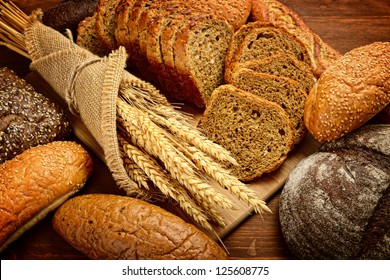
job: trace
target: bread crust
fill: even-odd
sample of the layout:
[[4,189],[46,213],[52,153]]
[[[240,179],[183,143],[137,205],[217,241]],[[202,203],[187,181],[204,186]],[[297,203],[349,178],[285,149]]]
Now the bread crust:
[[376,42],[371,44],[353,49],[338,60],[324,72],[311,91],[307,99],[304,112],[305,125],[317,140],[321,142],[336,140],[346,134],[351,132],[361,126],[383,109],[390,103],[390,54],[390,42]]
[[138,199],[123,196],[106,194],[90,194],[76,197],[67,201],[56,212],[53,218],[53,227],[66,241],[92,259],[149,259],[156,260],[163,259],[167,260],[180,259],[184,260],[193,259],[227,259],[227,253],[204,233],[191,224],[185,222],[175,215],[161,208]]
[[360,129],[338,140],[324,144],[319,151],[302,160],[290,174],[283,189],[280,199],[279,208],[279,216],[282,232],[288,246],[299,259],[381,259],[388,260],[390,256],[390,242],[388,238],[390,227],[390,125],[366,125]]
[[0,251],[4,250],[10,243],[18,238],[25,232],[66,199],[81,189],[84,185],[88,177],[92,174],[93,166],[92,158],[85,149],[75,142],[63,141],[58,141],[29,149],[12,159],[0,165],[0,239]]

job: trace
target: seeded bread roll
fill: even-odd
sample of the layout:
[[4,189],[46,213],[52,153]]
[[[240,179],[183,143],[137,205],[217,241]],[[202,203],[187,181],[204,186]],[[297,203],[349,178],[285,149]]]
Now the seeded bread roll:
[[347,53],[338,60],[324,72],[309,94],[305,107],[304,114],[305,123],[308,129],[311,133],[318,141],[322,142],[335,140],[352,131],[364,124],[375,115],[387,106],[390,102],[390,42],[376,42],[368,45],[356,48]]
[[48,99],[35,91],[33,87],[24,80],[19,77],[11,70],[7,68],[0,68],[0,163],[10,159],[31,147],[41,144],[45,144],[57,140],[63,140],[67,138],[71,131],[70,125],[65,115],[62,110]]
[[65,141],[58,141],[47,144],[31,148],[12,159],[1,164],[0,169],[0,251],[4,250],[10,243],[14,241],[72,195],[81,189],[92,172],[93,165],[91,156],[77,143]]
[[301,161],[288,177],[280,198],[279,216],[282,232],[288,246],[297,257],[303,259],[383,259],[388,260],[390,256],[390,193],[390,125],[366,125],[358,130],[335,141],[324,144],[319,151]]
[[89,194],[75,197],[65,202],[56,212],[53,218],[53,227],[67,242],[92,259],[117,259],[186,260],[227,259],[227,253],[204,233],[191,224],[185,222],[181,219],[159,207],[134,198],[116,195],[102,194]]
[[199,122],[199,128],[204,132],[206,136],[229,150],[240,165],[228,167],[236,177],[243,181],[250,181],[264,174],[276,170],[285,160],[293,145],[293,132],[290,120],[286,113],[280,106],[275,103],[240,89],[232,85],[224,85],[217,88],[213,93],[204,113]]

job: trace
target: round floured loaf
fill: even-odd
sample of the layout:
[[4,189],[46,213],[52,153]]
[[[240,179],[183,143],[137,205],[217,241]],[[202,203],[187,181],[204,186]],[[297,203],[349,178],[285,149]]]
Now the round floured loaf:
[[92,172],[93,166],[92,159],[85,149],[77,143],[68,141],[58,141],[43,145],[37,146],[29,149],[12,159],[5,162],[0,165],[0,251],[4,250],[10,243],[14,241],[72,195],[81,189]]
[[288,246],[297,257],[303,259],[390,259],[390,125],[366,125],[355,132],[344,137],[337,141],[323,145],[319,151],[301,161],[289,175],[281,195],[279,213],[282,232]]
[[151,259],[155,260],[164,259],[168,260],[179,259],[227,259],[226,252],[204,233],[191,224],[185,222],[173,214],[161,208],[138,199],[118,195],[102,194],[89,194],[75,197],[65,202],[56,212],[53,218],[53,227],[67,242],[92,259]]
[[305,105],[304,116],[306,126],[311,133],[318,141],[322,142],[335,140],[352,131],[364,124],[384,108],[390,103],[390,42],[377,42],[368,45],[356,48],[347,53],[339,59],[323,73],[312,89],[308,97]]

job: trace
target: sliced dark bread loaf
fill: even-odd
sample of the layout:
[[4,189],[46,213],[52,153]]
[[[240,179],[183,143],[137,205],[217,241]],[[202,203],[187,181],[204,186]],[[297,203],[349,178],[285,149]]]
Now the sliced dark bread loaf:
[[76,44],[87,49],[93,53],[99,56],[104,56],[108,54],[109,50],[103,46],[101,42],[97,36],[96,29],[96,12],[94,15],[86,18],[79,23],[78,27],[76,40]]
[[264,174],[275,170],[284,162],[292,146],[293,140],[293,134],[290,121],[284,110],[277,104],[250,93],[241,90],[231,85],[223,85],[214,90],[206,109],[200,120],[198,127],[211,139],[223,146],[230,151],[239,164],[238,166],[228,166],[234,175],[243,181],[250,181]]
[[289,54],[284,53],[280,54],[274,55],[261,59],[252,60],[244,62],[238,64],[236,68],[245,68],[253,70],[257,72],[272,74],[272,75],[286,77],[294,80],[298,82],[298,83],[305,92],[309,93],[316,81],[316,79],[310,68],[304,63],[298,60],[293,56]]
[[304,124],[303,114],[305,102],[308,94],[302,90],[297,82],[291,79],[263,73],[256,72],[249,69],[241,68],[234,72],[232,82],[233,85],[241,89],[259,96],[270,101],[277,103],[285,110],[291,121],[294,134],[294,143],[295,145],[301,142],[301,141],[307,133],[307,130]]
[[98,37],[104,47],[109,50],[115,50],[118,46],[115,36],[116,16],[116,9],[120,2],[120,0],[99,0],[96,12],[96,29]]
[[306,49],[301,42],[284,28],[270,27],[260,27],[254,29],[246,35],[244,39],[235,52],[229,64],[226,68],[226,80],[230,79],[229,77],[234,70],[238,63],[257,59],[261,59],[273,55],[283,53],[287,53],[291,54],[299,60],[304,62],[308,65],[311,65],[309,56]]
[[189,17],[183,26],[179,29],[173,46],[175,66],[177,72],[183,82],[180,85],[185,95],[185,100],[201,108],[204,108],[210,97],[213,90],[224,83],[224,79],[223,75],[225,68],[225,60],[229,45],[234,31],[232,26],[224,18],[212,17],[205,15]]

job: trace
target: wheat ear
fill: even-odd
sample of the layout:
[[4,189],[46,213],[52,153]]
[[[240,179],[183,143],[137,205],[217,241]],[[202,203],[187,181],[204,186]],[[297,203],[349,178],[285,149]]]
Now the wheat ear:
[[211,186],[203,181],[190,164],[190,160],[174,147],[174,145],[165,137],[165,133],[163,129],[157,126],[141,111],[133,107],[126,105],[128,104],[119,98],[117,99],[117,112],[123,119],[122,124],[126,129],[135,145],[143,148],[147,153],[157,157],[163,162],[165,167],[175,179],[179,181],[184,186],[195,196],[199,199],[206,199],[210,202],[218,205],[223,208],[230,209],[235,209],[235,206],[229,198],[218,192]]

